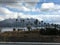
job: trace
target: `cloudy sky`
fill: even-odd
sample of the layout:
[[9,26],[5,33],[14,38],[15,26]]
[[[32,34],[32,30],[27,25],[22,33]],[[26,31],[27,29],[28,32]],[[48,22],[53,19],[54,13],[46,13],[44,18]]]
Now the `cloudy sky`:
[[60,24],[60,0],[0,0],[0,20],[2,20],[10,18],[17,18],[19,16],[24,18],[28,18],[26,17],[31,18],[36,18],[40,20],[44,20],[45,22],[56,23]]

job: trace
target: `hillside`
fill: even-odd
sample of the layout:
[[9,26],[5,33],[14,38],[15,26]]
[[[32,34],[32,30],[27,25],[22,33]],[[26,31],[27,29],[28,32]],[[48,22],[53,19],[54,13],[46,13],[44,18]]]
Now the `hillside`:
[[7,19],[0,21],[0,27],[26,27],[27,25],[31,25],[31,27],[43,27],[47,25],[49,26],[50,25],[51,27],[51,24],[43,21],[37,20],[39,19],[29,18],[12,18],[14,19],[8,18],[10,19]]
[[[25,26],[30,25],[34,27],[37,26],[39,27],[40,25],[40,21],[37,19],[29,18],[31,19],[27,18],[24,18],[26,19],[22,18],[17,19],[19,18],[15,19],[6,19],[2,21],[0,21],[0,27],[27,27]],[[37,21],[37,22],[36,23],[36,21]]]

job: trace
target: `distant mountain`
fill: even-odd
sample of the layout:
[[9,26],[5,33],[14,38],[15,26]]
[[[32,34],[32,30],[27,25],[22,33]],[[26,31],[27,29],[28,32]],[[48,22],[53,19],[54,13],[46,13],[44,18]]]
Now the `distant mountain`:
[[2,21],[0,21],[0,27],[27,27],[29,25],[32,27],[59,27],[60,29],[60,25],[56,24],[53,24],[52,22],[52,24],[41,21],[37,20],[39,19],[29,18],[15,18],[17,19],[13,18],[15,19],[6,19]]
[[27,25],[31,25],[32,27],[39,26],[42,24],[38,19],[28,18],[18,18],[16,19],[6,19],[2,21],[0,21],[0,27],[26,27]]

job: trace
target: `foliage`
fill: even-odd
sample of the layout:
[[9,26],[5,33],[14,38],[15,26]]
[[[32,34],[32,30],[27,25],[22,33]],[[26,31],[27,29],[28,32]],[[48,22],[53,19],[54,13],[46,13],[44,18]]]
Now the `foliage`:
[[31,25],[28,25],[27,28],[29,32],[31,29]]
[[57,35],[58,34],[58,30],[55,28],[46,28],[46,31],[45,29],[41,29],[40,32],[40,34],[45,35]]

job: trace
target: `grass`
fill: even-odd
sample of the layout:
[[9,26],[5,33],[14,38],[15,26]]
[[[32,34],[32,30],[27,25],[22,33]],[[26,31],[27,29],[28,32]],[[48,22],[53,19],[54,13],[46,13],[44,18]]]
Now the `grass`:
[[26,42],[30,42],[28,41],[33,42],[60,42],[59,39],[60,41],[60,36],[54,35],[41,35],[39,31],[38,30],[34,30],[32,31],[12,31],[0,33],[0,41],[11,42],[23,42],[21,41]]

